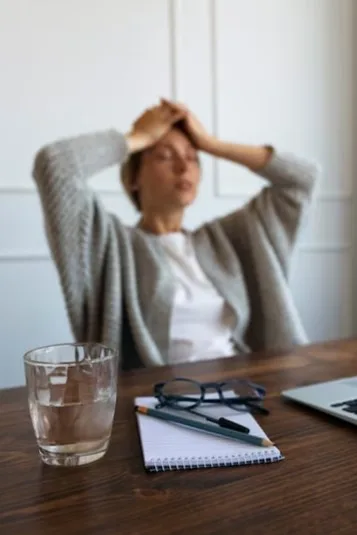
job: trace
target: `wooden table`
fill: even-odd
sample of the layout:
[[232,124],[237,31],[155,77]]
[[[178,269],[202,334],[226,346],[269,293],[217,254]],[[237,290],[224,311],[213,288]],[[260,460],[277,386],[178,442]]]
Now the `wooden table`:
[[[134,535],[168,534],[172,535],[295,534],[332,535],[357,533],[357,428],[314,411],[282,401],[279,394],[282,389],[317,381],[357,374],[357,341],[344,341],[300,348],[288,354],[274,355],[260,354],[245,358],[223,359],[219,361],[125,373],[120,380],[120,396],[110,449],[104,459],[82,468],[52,468],[42,465],[39,460],[27,408],[26,392],[24,388],[0,391],[0,533],[4,535],[104,535],[119,534]],[[271,415],[259,418],[268,435],[276,442],[286,458],[277,464],[150,474],[144,472],[132,405],[133,396],[151,394],[152,384],[158,380],[172,378],[175,374],[210,381],[240,376],[265,384],[268,391],[266,406],[271,409]]]

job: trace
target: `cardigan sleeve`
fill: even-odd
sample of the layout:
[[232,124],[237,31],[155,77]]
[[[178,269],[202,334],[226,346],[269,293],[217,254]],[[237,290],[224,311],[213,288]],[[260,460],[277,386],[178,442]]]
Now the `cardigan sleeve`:
[[246,226],[241,223],[249,221],[249,225],[258,225],[264,229],[265,234],[274,250],[285,273],[287,272],[291,253],[294,247],[303,217],[310,203],[318,175],[320,171],[319,166],[312,162],[299,158],[294,155],[286,153],[279,153],[273,149],[271,158],[266,166],[257,173],[269,183],[243,207],[219,219],[219,221],[232,242],[242,241],[242,236],[238,236]]
[[35,156],[33,171],[33,176],[39,192],[44,218],[45,229],[52,256],[57,268],[75,334],[80,339],[85,329],[86,292],[101,285],[99,280],[106,258],[106,249],[110,234],[110,217],[98,196],[88,185],[89,178],[109,166],[122,163],[127,157],[128,149],[125,137],[114,130],[80,135],[76,137],[57,141],[41,148]]

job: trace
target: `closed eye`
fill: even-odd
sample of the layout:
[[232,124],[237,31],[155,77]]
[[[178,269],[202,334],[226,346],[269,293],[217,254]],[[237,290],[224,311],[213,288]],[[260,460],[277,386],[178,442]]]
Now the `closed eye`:
[[[154,153],[154,157],[158,160],[165,161],[170,161],[176,158],[180,160],[181,157],[173,151],[169,149],[163,149],[165,150],[158,151]],[[185,154],[184,159],[185,161],[198,163],[199,159],[198,160],[198,155],[195,153],[190,152],[190,153]]]

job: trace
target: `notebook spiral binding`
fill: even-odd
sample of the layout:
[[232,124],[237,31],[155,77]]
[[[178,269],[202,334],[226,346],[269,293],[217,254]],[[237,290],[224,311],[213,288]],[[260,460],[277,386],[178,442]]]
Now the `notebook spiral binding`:
[[182,470],[205,468],[224,467],[228,467],[257,464],[266,464],[275,462],[285,459],[282,455],[273,450],[269,450],[257,454],[235,455],[224,457],[216,457],[168,458],[158,459],[160,458],[151,458],[147,464],[146,469],[150,472],[158,472]]

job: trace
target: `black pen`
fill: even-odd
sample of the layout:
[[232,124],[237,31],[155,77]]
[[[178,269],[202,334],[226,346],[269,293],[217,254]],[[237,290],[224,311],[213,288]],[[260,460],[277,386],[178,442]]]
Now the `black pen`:
[[220,427],[230,429],[244,433],[249,433],[250,429],[238,423],[232,421],[228,419],[221,417],[217,419],[192,409],[189,409],[190,414],[191,413],[202,417],[208,421],[218,424]]
[[252,435],[249,433],[243,433],[235,430],[220,428],[214,425],[196,420],[185,418],[169,412],[153,409],[149,407],[144,407],[136,406],[135,408],[136,412],[173,423],[209,433],[219,436],[222,436],[262,447],[270,447],[275,444],[268,439]]

